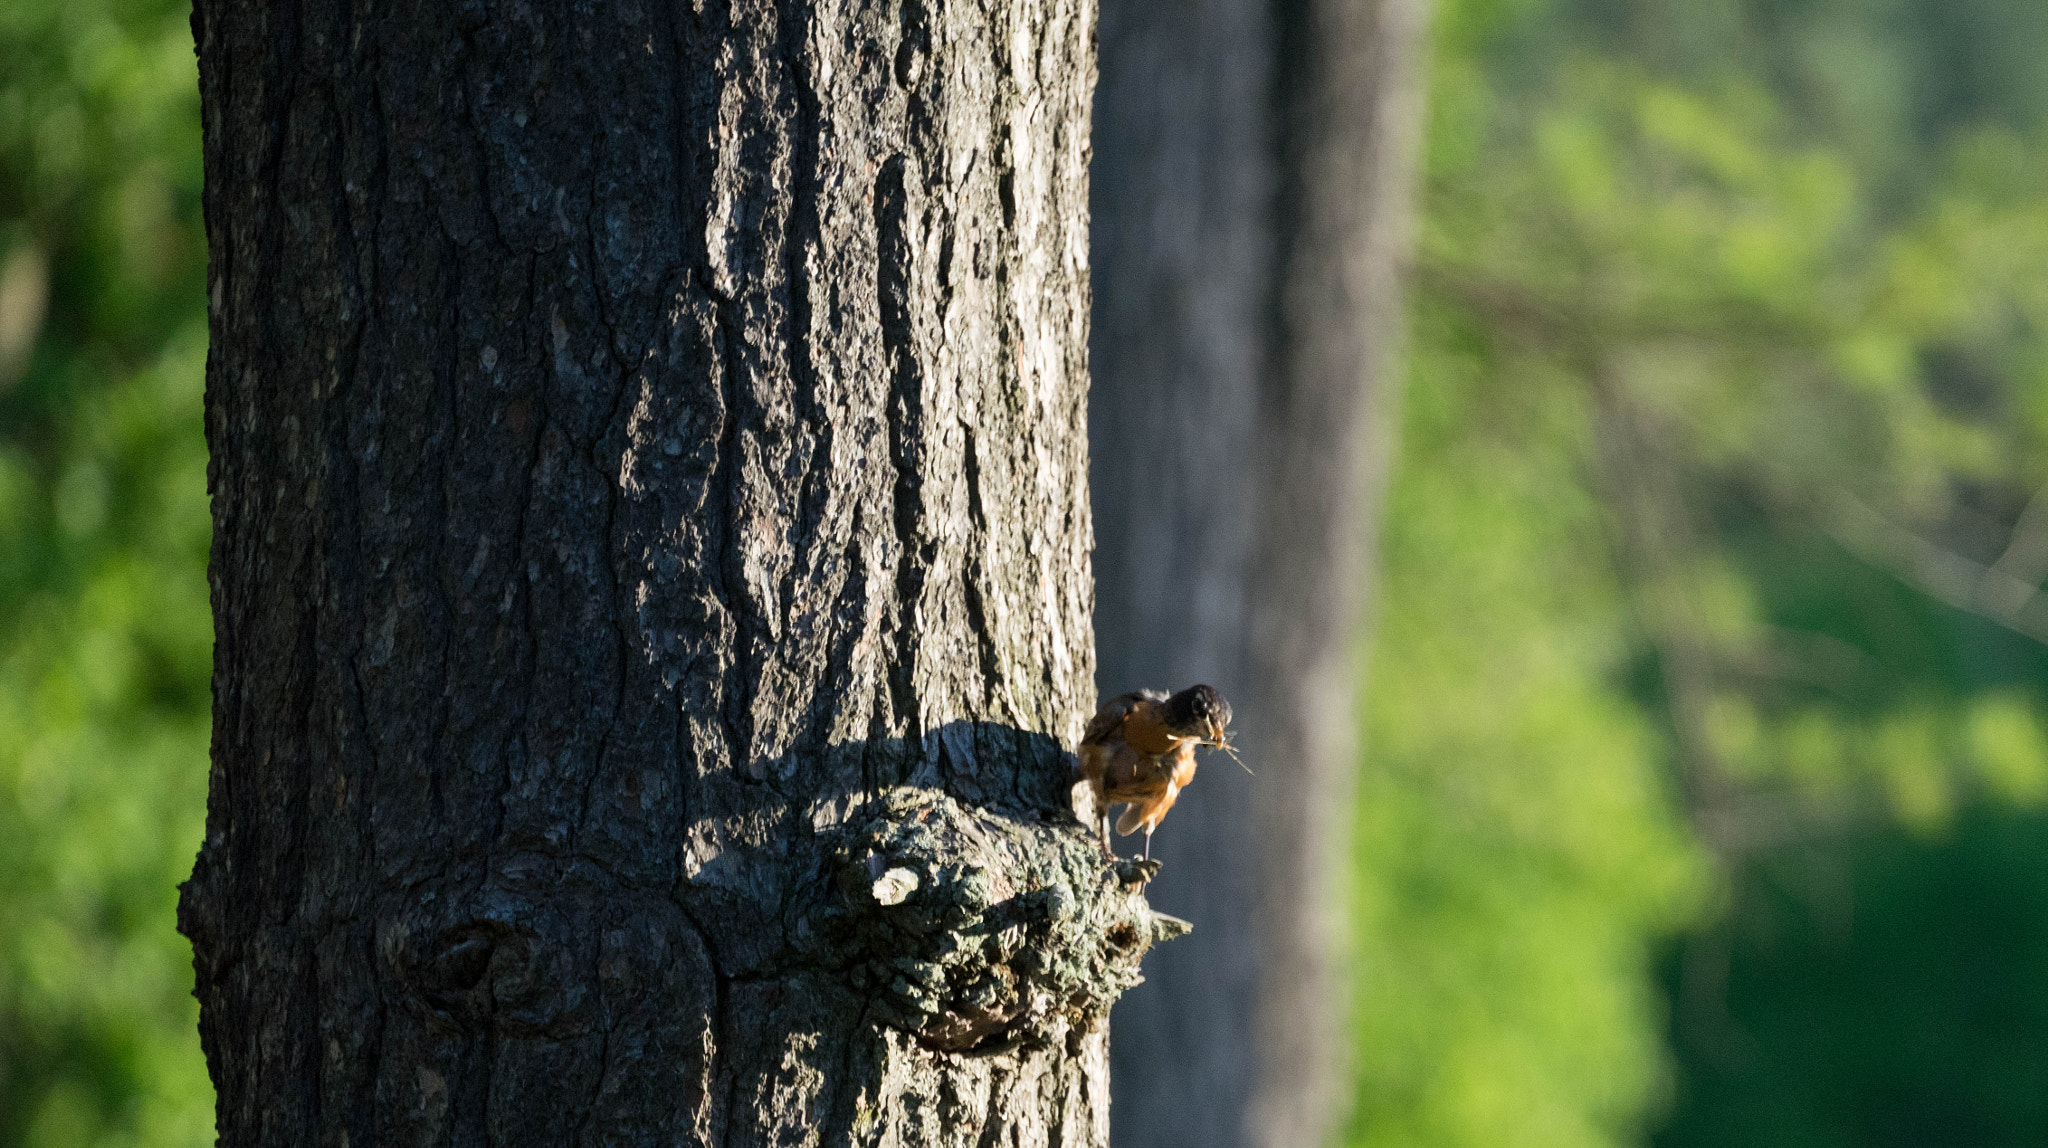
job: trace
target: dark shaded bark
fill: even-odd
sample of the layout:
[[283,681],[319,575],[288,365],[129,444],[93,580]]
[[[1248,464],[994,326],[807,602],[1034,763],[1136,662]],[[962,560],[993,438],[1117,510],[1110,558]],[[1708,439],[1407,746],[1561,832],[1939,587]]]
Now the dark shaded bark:
[[183,901],[224,1145],[1104,1143],[1106,1043],[1099,1018],[1161,926],[1066,813],[1067,753],[1093,700],[1085,446],[1086,176],[1093,11],[1086,0],[999,0],[983,5],[730,0],[365,5],[201,0],[195,15],[203,94],[212,335],[206,412],[214,503],[215,739],[207,837]]
[[1239,742],[1257,777],[1212,763],[1183,797],[1155,844],[1165,865],[1152,901],[1202,924],[1199,933],[1148,963],[1148,980],[1115,1011],[1116,1142],[1123,1145],[1254,1145],[1295,1148],[1327,1142],[1341,1113],[1346,1046],[1340,890],[1356,757],[1356,661],[1391,406],[1385,368],[1398,328],[1397,276],[1405,254],[1419,112],[1424,0],[1108,0],[1103,11],[1094,196],[1096,309],[1092,433],[1101,692],[1211,681],[1236,703]]

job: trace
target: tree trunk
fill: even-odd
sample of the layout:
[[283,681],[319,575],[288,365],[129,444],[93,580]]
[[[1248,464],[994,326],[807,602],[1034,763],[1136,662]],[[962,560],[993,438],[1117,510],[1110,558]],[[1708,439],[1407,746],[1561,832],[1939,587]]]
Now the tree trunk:
[[1094,473],[1102,692],[1209,681],[1234,700],[1243,754],[1258,776],[1211,764],[1183,797],[1156,844],[1165,865],[1151,899],[1202,924],[1199,933],[1150,962],[1147,983],[1116,1010],[1116,1126],[1119,1145],[1253,1145],[1300,1148],[1326,1142],[1342,1112],[1345,1048],[1341,891],[1355,754],[1358,631],[1392,413],[1385,366],[1398,329],[1397,275],[1406,253],[1415,146],[1420,127],[1424,0],[1109,0],[1104,9],[1095,184]]
[[214,492],[215,738],[207,836],[183,902],[224,1145],[946,1144],[1106,1142],[1106,1007],[1166,929],[1066,811],[1071,745],[1093,700],[1085,434],[1086,186],[1093,13],[1087,0],[996,0],[980,5],[729,0],[362,5],[201,0],[194,17],[202,74],[212,337],[206,412]]

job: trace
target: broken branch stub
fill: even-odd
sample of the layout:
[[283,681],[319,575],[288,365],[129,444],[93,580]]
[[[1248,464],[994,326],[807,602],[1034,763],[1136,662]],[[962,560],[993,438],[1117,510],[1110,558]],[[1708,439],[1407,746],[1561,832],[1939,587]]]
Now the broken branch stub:
[[1139,963],[1152,944],[1187,932],[1188,923],[1153,912],[1140,892],[1103,859],[1094,841],[1079,824],[1007,816],[971,807],[937,790],[903,789],[887,793],[836,833],[828,847],[827,872],[804,934],[841,969],[850,987],[871,1003],[871,1014],[937,1051],[992,1054],[1016,1047],[1067,1040],[1094,1029],[1122,991],[1140,982]]

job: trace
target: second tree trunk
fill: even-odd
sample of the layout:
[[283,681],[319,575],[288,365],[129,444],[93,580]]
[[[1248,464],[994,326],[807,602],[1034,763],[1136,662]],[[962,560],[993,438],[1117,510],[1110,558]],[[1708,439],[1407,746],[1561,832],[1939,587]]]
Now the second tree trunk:
[[1208,764],[1156,838],[1165,866],[1150,895],[1161,908],[1199,922],[1196,934],[1148,961],[1148,981],[1115,1010],[1116,1142],[1130,1147],[1217,1145],[1304,1148],[1326,1142],[1343,1110],[1345,972],[1338,963],[1356,722],[1357,662],[1379,488],[1389,449],[1391,360],[1420,114],[1424,0],[1108,0],[1103,12],[1094,176],[1093,489],[1097,528],[1099,692],[1210,681],[1233,701],[1250,778],[1225,761]]

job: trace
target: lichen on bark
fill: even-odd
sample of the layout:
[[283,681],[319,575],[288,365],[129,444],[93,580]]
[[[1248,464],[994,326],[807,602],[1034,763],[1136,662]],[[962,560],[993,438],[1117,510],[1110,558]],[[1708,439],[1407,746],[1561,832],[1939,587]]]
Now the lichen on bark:
[[875,1014],[933,1050],[989,1055],[1062,1041],[1078,1056],[1079,1042],[1099,1029],[1115,996],[1139,980],[1138,961],[1153,942],[1177,935],[1176,923],[1155,913],[1083,833],[1042,831],[1037,823],[995,816],[936,791],[908,789],[885,794],[831,847],[832,889],[809,911],[803,927],[831,960],[851,960],[848,978],[856,990],[879,990],[870,1006]]

